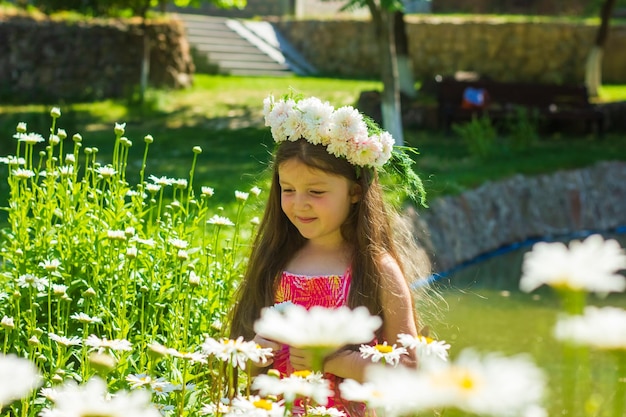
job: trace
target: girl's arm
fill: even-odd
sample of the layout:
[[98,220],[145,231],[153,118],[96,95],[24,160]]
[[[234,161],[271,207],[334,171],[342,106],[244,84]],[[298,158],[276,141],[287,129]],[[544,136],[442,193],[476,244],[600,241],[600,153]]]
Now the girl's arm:
[[[382,343],[386,341],[389,345],[397,344],[398,335],[402,333],[417,337],[417,328],[412,296],[408,285],[397,263],[392,257],[387,255],[383,258],[382,263],[383,278],[382,283],[382,304],[384,321],[382,330],[383,340],[377,342]],[[365,368],[372,363],[370,359],[364,359],[358,351],[343,350],[331,355],[325,362],[324,371],[345,378],[350,378],[362,382],[364,378]],[[408,355],[401,355],[400,364],[411,367],[417,367],[417,362],[415,350],[409,350]]]
[[[384,340],[378,343],[386,342],[390,345],[397,344],[399,334],[408,334],[417,338],[417,327],[415,309],[411,292],[407,282],[397,262],[390,256],[386,255],[382,262],[383,277],[382,284],[383,332],[383,336]],[[407,355],[402,355],[400,363],[406,366],[417,367],[417,362],[416,353],[414,349],[410,349]]]

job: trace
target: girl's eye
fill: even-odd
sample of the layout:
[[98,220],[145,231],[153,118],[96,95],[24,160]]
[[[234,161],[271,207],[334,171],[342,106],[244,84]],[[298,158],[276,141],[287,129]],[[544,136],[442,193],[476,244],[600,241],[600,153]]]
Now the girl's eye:
[[293,191],[291,188],[282,188],[282,193],[289,193]]
[[311,189],[310,193],[316,195],[320,195],[324,194],[324,191],[312,190]]

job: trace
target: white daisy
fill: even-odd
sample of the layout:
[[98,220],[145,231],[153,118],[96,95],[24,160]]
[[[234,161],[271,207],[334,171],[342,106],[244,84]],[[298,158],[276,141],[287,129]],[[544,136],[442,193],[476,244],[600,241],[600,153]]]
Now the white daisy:
[[17,280],[17,285],[22,288],[27,288],[29,287],[34,288],[38,291],[42,291],[49,286],[49,281],[45,278],[40,278],[32,274],[27,273],[19,276]]
[[42,377],[35,365],[26,359],[20,358],[15,355],[11,354],[9,355],[0,355],[0,409],[14,401],[26,397],[42,383]]
[[510,357],[505,357],[495,353],[487,354],[482,356],[469,349],[463,350],[453,364],[430,369],[427,373],[427,379],[431,387],[446,392],[451,396],[447,399],[447,404],[441,404],[479,415],[495,416],[510,415],[519,415],[529,407],[539,405],[543,398],[546,385],[546,377],[542,370],[535,365],[529,357],[521,355]]
[[46,140],[40,134],[34,133],[18,133],[13,136],[16,140],[17,138],[19,142],[23,142],[30,145],[34,145],[38,143],[44,142]]
[[185,179],[176,179],[171,183],[176,187],[174,188],[182,189],[186,189],[188,185],[188,181]]
[[49,338],[59,344],[66,347],[73,346],[78,346],[82,344],[82,343],[81,339],[75,336],[70,337],[60,336],[53,333],[48,333]]
[[346,413],[334,407],[316,406],[318,407],[307,407],[306,414],[310,416],[323,417],[346,417],[347,415]]
[[58,167],[58,169],[59,175],[62,177],[67,177],[73,175],[74,171],[74,166],[72,165],[65,165]]
[[96,349],[100,354],[106,350],[119,351],[132,351],[132,346],[130,342],[124,339],[119,339],[107,340],[107,338],[100,338],[93,334],[85,340],[85,345]]
[[234,223],[229,219],[225,217],[217,215],[215,215],[209,219],[206,223],[221,226],[234,226]]
[[49,401],[53,402],[55,399],[57,395],[57,390],[53,388],[47,387],[49,388],[43,388],[39,391],[39,395]]
[[540,242],[534,245],[531,251],[525,254],[520,285],[522,291],[529,292],[545,284],[552,287],[601,293],[620,292],[626,290],[626,278],[617,271],[626,268],[626,254],[617,241],[613,239],[606,240],[600,235],[592,235],[583,241],[572,241],[568,248],[565,244],[558,242],[550,243]]
[[244,192],[235,190],[235,196],[237,200],[244,201],[245,201],[248,199],[249,195],[249,193]]
[[78,313],[74,313],[69,317],[72,319],[85,324],[101,323],[103,321],[98,317],[92,317],[82,312]]
[[255,186],[251,188],[250,193],[257,197],[259,196],[262,190],[257,186]]
[[170,238],[168,241],[171,245],[178,249],[186,249],[188,246],[188,242],[184,240],[176,238]]
[[27,179],[31,178],[35,176],[35,174],[32,170],[20,168],[16,168],[18,169],[12,170],[12,175],[17,178],[20,179]]
[[232,417],[238,417],[242,416],[251,417],[283,417],[285,414],[285,407],[280,403],[268,400],[255,395],[253,395],[247,398],[239,397],[235,397],[225,416]]
[[205,404],[202,406],[199,412],[200,415],[211,415],[220,414],[222,415],[227,413],[230,411],[230,407],[222,402],[216,403]]
[[218,341],[210,337],[207,337],[202,347],[204,353],[215,356],[222,361],[228,362],[234,367],[245,369],[247,361],[263,364],[267,362],[269,358],[273,356],[271,348],[262,348],[253,341],[244,341],[242,336],[235,340],[222,338]]
[[161,185],[148,183],[148,184],[145,185],[146,190],[151,193],[155,193],[161,190]]
[[100,167],[96,169],[96,173],[103,177],[104,178],[111,178],[118,173],[117,172],[112,166],[107,165],[107,166]]
[[174,385],[168,382],[163,378],[153,378],[146,374],[131,374],[126,376],[126,380],[129,384],[131,389],[147,388],[157,396],[163,398],[176,389]]
[[169,186],[173,184],[175,180],[170,178],[164,177],[166,176],[157,177],[153,175],[150,175],[149,178],[155,185],[158,185],[162,187]]
[[448,358],[448,351],[451,346],[444,341],[433,340],[432,338],[419,335],[416,338],[408,334],[398,334],[398,342],[408,349],[415,349],[419,359],[426,359],[429,357],[436,357],[445,362]]
[[368,308],[358,307],[353,310],[345,306],[337,308],[327,308],[315,306],[307,310],[304,306],[290,304],[281,309],[271,308],[266,308],[262,310],[260,318],[255,322],[254,327],[255,332],[263,337],[296,347],[336,348],[349,344],[365,343],[374,339],[374,333],[382,323],[381,317],[370,315]]
[[110,417],[162,417],[150,402],[150,395],[144,391],[119,391],[113,395],[108,392],[106,383],[96,377],[91,379],[85,384],[81,386],[71,382],[58,389],[54,399],[54,407],[42,410],[40,417],[82,417],[87,416]]
[[6,316],[3,316],[0,322],[0,327],[4,328],[5,329],[13,329],[15,326],[14,319],[13,317],[9,317],[5,315]]
[[63,284],[53,284],[52,286],[52,290],[55,295],[58,296],[67,296],[66,292],[68,287],[69,286],[67,286]]
[[201,193],[203,196],[210,197],[214,195],[214,188],[206,186],[202,186],[201,189]]
[[176,390],[176,386],[173,384],[167,381],[163,378],[158,378],[151,381],[150,386],[151,391],[159,398],[164,398],[168,396],[168,395]]
[[556,339],[568,342],[575,344],[588,346],[602,350],[626,350],[626,310],[615,307],[606,307],[600,308],[592,306],[587,306],[582,315],[560,317],[554,329],[554,335]]
[[166,351],[167,355],[189,361],[193,363],[207,363],[207,357],[204,353],[200,352],[184,352],[177,350],[173,348],[168,348]]
[[298,397],[304,397],[312,399],[317,404],[322,405],[326,405],[329,399],[333,394],[328,380],[321,378],[319,373],[313,373],[305,371],[298,371],[284,378],[263,374],[257,376],[252,383],[252,390],[259,390],[259,394],[263,396],[274,395],[283,397],[287,403],[292,403]]
[[142,387],[148,386],[152,383],[153,379],[152,377],[146,374],[131,374],[126,376],[126,380],[129,384],[131,389],[136,389]]
[[341,397],[346,400],[351,401],[367,403],[372,399],[378,396],[375,385],[372,383],[367,382],[361,383],[351,379],[346,379],[339,384],[339,388],[341,393]]
[[113,240],[118,240],[123,241],[127,238],[125,233],[124,230],[108,230],[107,233],[107,238]]
[[385,342],[383,344],[369,345],[361,345],[359,349],[362,357],[366,359],[371,357],[371,362],[380,362],[394,366],[398,365],[401,356],[409,354],[404,347],[396,347],[395,343],[392,347]]
[[41,262],[39,262],[38,266],[39,266],[50,272],[58,270],[61,264],[61,262],[57,259],[53,259],[51,260],[45,260]]
[[20,157],[21,158],[17,158],[14,156],[10,155],[5,157],[0,157],[0,163],[7,165],[17,166],[26,164],[25,163],[25,159]]

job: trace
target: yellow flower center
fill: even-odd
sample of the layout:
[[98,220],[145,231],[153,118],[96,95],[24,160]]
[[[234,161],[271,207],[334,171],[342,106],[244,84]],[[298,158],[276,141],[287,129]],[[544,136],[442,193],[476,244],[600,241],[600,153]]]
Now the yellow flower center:
[[308,370],[303,370],[299,371],[295,371],[291,374],[298,377],[305,378],[311,375],[312,372]]
[[382,345],[378,344],[374,346],[376,350],[381,353],[388,353],[392,352],[393,348],[392,346],[386,345]]
[[472,390],[475,386],[475,382],[473,378],[467,373],[463,373],[463,374],[459,376],[458,383],[459,387],[463,390],[468,391]]
[[256,408],[262,409],[270,411],[272,408],[272,404],[271,402],[264,399],[261,399],[254,401],[253,404]]

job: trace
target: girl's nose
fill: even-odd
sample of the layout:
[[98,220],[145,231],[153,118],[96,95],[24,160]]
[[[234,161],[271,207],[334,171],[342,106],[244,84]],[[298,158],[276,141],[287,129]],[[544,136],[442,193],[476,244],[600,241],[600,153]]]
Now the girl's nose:
[[297,209],[307,208],[309,204],[308,200],[308,196],[304,193],[296,193],[295,199],[294,200],[294,204]]

